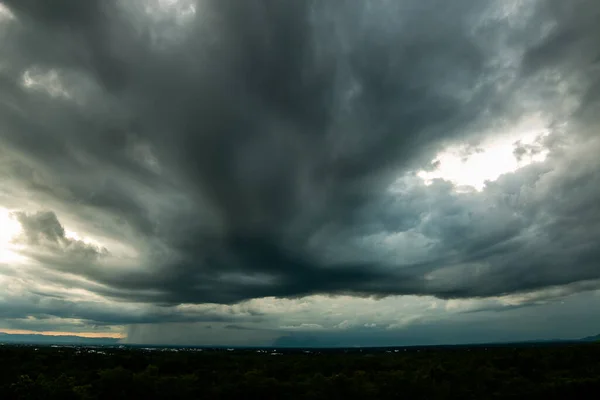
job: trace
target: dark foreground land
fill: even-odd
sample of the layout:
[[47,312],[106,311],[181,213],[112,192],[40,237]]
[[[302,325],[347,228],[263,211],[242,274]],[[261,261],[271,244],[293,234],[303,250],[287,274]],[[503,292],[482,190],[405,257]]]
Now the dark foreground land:
[[312,350],[243,350],[107,348],[12,346],[0,346],[0,399],[144,399],[161,398],[176,399],[232,399],[236,398],[277,399],[464,399],[522,398],[565,399],[600,398],[600,344],[563,344],[540,346],[492,346],[392,349]]

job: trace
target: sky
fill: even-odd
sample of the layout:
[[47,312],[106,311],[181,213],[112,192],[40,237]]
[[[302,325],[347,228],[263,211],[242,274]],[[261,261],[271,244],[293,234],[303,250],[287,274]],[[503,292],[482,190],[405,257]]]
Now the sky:
[[272,0],[0,0],[0,332],[36,332],[116,337],[127,343],[219,345],[302,345],[351,346],[459,343],[583,337],[600,333],[600,156],[600,3],[596,0],[374,0],[360,1]]

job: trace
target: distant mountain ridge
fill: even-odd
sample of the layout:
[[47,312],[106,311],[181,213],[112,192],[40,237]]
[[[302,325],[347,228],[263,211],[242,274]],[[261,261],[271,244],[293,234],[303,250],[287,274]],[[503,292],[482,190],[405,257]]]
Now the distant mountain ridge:
[[[0,344],[16,344],[63,345],[113,345],[120,344],[120,339],[106,337],[94,338],[83,337],[74,335],[65,336],[36,334],[16,334],[0,333]],[[267,347],[297,348],[325,348],[344,347],[333,341],[319,341],[311,337],[299,337],[284,336],[275,341],[272,346]],[[542,344],[546,343],[550,344],[555,343],[600,342],[600,334],[577,339],[564,339],[534,340],[518,342],[512,344],[533,344],[537,343]],[[487,345],[485,344],[493,345],[494,343],[490,343],[478,344],[474,343],[473,346]],[[510,344],[512,343],[495,343],[496,345]],[[460,346],[469,346],[467,343]],[[429,347],[427,345],[416,347]],[[401,344],[397,347],[403,347]]]
[[[486,342],[479,342],[456,344],[428,344],[420,345],[416,344],[391,346],[388,344],[374,347],[421,347],[472,346],[491,346],[520,345],[544,345],[581,343],[600,342],[600,334],[598,335],[574,339],[561,339],[557,338],[549,339],[538,339],[518,341]],[[341,347],[354,347],[352,346],[342,346],[334,340],[330,338],[320,338],[308,336],[302,336],[289,335],[280,337],[273,342],[273,347],[290,348],[318,348]]]
[[580,341],[589,342],[591,342],[600,341],[600,334],[597,334],[599,335],[585,337],[585,338],[580,339]]
[[35,334],[16,334],[0,333],[0,343],[20,344],[70,344],[93,345],[99,345],[118,344],[120,339],[110,338],[106,337],[94,338],[83,337],[74,335],[66,336]]

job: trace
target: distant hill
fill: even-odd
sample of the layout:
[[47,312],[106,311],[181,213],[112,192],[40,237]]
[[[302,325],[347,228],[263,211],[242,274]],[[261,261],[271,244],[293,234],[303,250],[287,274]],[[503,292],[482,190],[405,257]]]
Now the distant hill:
[[59,336],[36,334],[14,334],[0,333],[0,343],[21,344],[64,344],[87,345],[110,345],[119,343],[119,339],[109,338],[91,338],[76,336]]
[[600,341],[600,334],[593,336],[591,336],[580,339],[582,341],[589,342],[593,342]]
[[[36,334],[14,334],[0,333],[0,343],[9,344],[28,344],[51,345],[82,345],[86,346],[103,345],[115,345],[120,343],[120,339],[108,338],[90,338],[73,335],[67,336],[60,336]],[[270,347],[291,348],[327,348],[350,347],[352,346],[343,346],[331,338],[317,338],[309,336],[296,336],[290,335],[278,338]],[[580,339],[568,340],[555,339],[549,340],[536,340],[520,342],[525,345],[530,344],[553,344],[583,342],[600,342],[600,335],[585,337]],[[519,343],[496,343],[496,345],[517,344]],[[484,345],[492,345],[495,343],[487,343]],[[164,347],[158,345],[155,347]],[[461,346],[469,346],[464,344]]]

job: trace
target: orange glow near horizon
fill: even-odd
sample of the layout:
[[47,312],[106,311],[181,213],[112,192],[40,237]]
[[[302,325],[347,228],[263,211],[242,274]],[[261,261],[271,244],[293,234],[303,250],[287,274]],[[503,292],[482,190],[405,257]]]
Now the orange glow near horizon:
[[50,331],[33,331],[29,330],[7,329],[0,329],[0,333],[13,334],[36,334],[48,336],[75,336],[87,338],[103,338],[122,339],[126,336],[122,333],[98,332],[72,332]]

